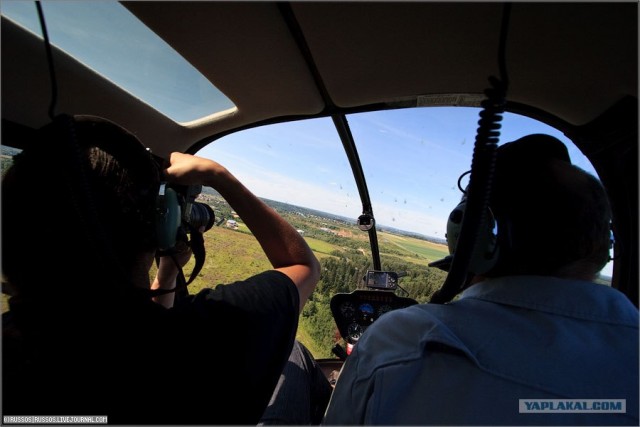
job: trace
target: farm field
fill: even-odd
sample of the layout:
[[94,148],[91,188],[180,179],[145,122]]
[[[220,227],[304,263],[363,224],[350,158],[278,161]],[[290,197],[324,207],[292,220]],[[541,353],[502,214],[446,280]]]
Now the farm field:
[[406,251],[420,256],[425,258],[425,264],[442,258],[449,254],[448,249],[446,245],[419,239],[408,236],[404,236],[382,232],[378,232],[378,237],[381,242],[389,242]]

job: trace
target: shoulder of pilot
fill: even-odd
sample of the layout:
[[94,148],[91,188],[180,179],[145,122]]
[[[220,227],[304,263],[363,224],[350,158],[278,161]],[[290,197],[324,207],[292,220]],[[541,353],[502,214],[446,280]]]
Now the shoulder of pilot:
[[457,310],[456,304],[439,305],[435,304],[417,304],[409,307],[388,312],[379,318],[363,335],[357,345],[361,347],[359,353],[378,366],[409,361],[422,358],[428,345],[443,346],[457,348],[464,351],[466,346],[448,325],[448,323]]

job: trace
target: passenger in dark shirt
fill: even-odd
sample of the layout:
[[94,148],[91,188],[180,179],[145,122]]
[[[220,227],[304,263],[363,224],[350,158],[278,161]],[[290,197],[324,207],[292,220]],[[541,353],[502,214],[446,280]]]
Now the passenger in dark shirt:
[[[3,415],[84,415],[107,416],[109,424],[257,424],[293,347],[300,309],[314,290],[319,277],[319,263],[299,233],[247,189],[225,168],[214,161],[180,153],[171,153],[167,169],[159,165],[135,137],[110,121],[89,116],[61,117],[42,129],[17,157],[2,181],[2,243],[3,291],[10,294],[10,310],[3,315]],[[175,228],[162,222],[155,206],[166,185],[205,185],[219,192],[244,221],[262,247],[274,268],[236,283],[212,287],[174,301],[173,293],[181,270],[193,251],[182,240],[160,257],[155,281],[150,280],[149,272],[157,252],[159,236]]]

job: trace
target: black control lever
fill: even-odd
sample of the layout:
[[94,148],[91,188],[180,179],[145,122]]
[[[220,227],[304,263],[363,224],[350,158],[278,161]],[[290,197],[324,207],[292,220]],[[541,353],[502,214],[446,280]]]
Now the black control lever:
[[345,361],[348,355],[345,349],[338,343],[336,343],[332,349],[332,353],[336,355],[340,360]]

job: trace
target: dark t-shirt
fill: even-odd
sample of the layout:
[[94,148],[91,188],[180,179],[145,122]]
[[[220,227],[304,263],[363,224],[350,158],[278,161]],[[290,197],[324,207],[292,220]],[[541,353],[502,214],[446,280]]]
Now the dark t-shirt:
[[4,337],[3,358],[3,415],[107,415],[109,424],[256,424],[267,405],[293,345],[297,327],[299,298],[297,289],[287,276],[277,271],[268,271],[241,282],[204,290],[179,302],[173,309],[165,309],[149,301],[138,301],[109,308],[89,303],[72,314],[56,316],[40,334],[31,335],[25,340]]

